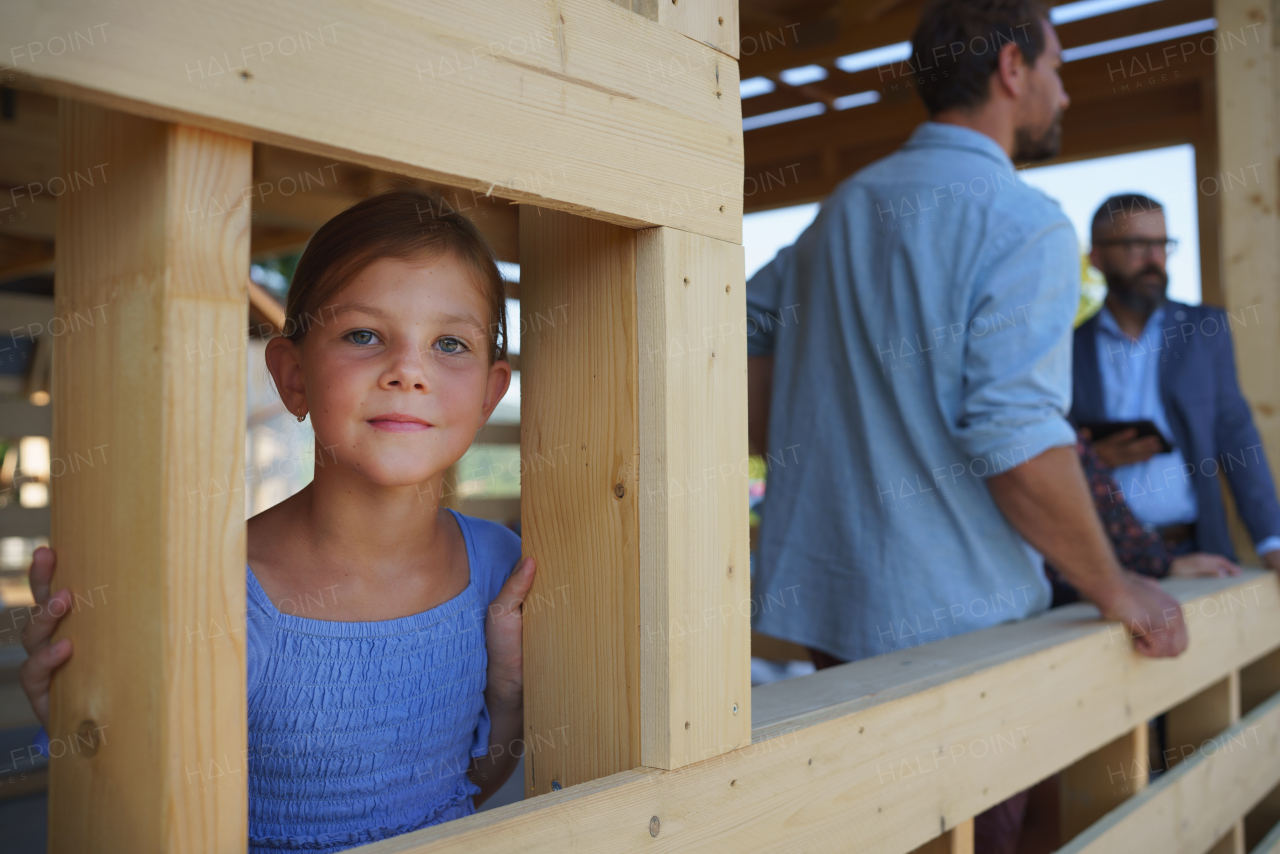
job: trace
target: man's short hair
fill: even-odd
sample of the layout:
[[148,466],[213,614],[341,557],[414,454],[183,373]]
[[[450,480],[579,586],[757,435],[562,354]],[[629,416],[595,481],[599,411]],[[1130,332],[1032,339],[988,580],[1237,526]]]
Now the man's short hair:
[[1091,240],[1095,242],[1101,237],[1106,227],[1113,223],[1115,218],[1164,210],[1162,203],[1148,196],[1137,193],[1125,193],[1114,195],[1105,200],[1094,214],[1091,225]]
[[976,108],[988,100],[990,76],[997,70],[1000,51],[1008,43],[1017,44],[1026,65],[1033,65],[1046,46],[1042,22],[1048,19],[1048,9],[1038,0],[931,0],[924,9],[912,40],[913,57],[910,62],[916,78],[918,92],[931,116],[948,109]]

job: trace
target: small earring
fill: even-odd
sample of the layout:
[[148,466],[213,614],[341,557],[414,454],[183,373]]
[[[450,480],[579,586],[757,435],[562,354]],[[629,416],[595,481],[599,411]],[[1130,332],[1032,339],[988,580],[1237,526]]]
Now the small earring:
[[304,412],[304,414],[300,414],[296,416],[299,423],[304,422],[306,417]]

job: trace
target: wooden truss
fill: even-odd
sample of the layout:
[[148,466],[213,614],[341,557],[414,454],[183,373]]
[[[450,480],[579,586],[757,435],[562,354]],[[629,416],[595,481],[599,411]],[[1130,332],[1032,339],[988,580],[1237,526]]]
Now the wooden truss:
[[[1118,627],[1099,624],[1085,606],[756,690],[749,686],[745,304],[741,239],[744,163],[735,0],[349,2],[303,0],[72,0],[0,6],[0,30],[24,46],[3,74],[25,93],[59,97],[60,175],[85,174],[107,163],[107,182],[57,199],[56,314],[70,318],[105,305],[107,321],[56,342],[53,452],[108,445],[113,462],[54,492],[53,523],[62,581],[77,590],[106,589],[110,605],[77,613],[63,628],[78,650],[53,695],[52,737],[74,747],[53,759],[49,784],[52,851],[241,852],[246,846],[243,496],[234,487],[244,468],[246,275],[254,210],[270,210],[288,243],[289,203],[254,194],[254,146],[299,151],[451,187],[492,213],[500,254],[520,257],[523,323],[522,510],[525,548],[541,565],[526,624],[526,801],[368,847],[369,851],[862,851],[900,854],[923,844],[965,851],[977,813],[1062,768],[1075,850],[1127,850],[1110,840],[1166,834],[1161,849],[1199,853],[1224,837],[1243,845],[1242,817],[1280,781],[1280,586],[1272,575],[1169,585],[1186,604],[1194,640],[1183,658],[1156,662],[1135,657]],[[1264,323],[1276,328],[1276,64],[1271,41],[1215,57],[1222,163],[1259,163],[1264,177],[1254,191],[1221,199],[1227,303],[1259,303]],[[1188,738],[1256,739],[1247,752],[1200,750],[1139,797],[1144,721],[1167,709]],[[1275,336],[1253,335],[1240,360],[1273,458],[1280,458]],[[1272,24],[1266,4],[1219,0],[1221,25]],[[1128,763],[1128,790],[1103,779],[1108,767]]]

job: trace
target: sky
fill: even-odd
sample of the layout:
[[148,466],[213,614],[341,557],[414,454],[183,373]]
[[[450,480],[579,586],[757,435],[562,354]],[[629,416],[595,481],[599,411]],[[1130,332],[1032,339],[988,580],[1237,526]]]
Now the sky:
[[[1074,226],[1083,250],[1089,246],[1089,224],[1096,208],[1110,195],[1130,191],[1147,194],[1165,204],[1169,235],[1179,239],[1179,248],[1168,260],[1170,298],[1192,304],[1200,304],[1200,285],[1194,152],[1190,144],[1075,162],[1021,170],[1021,178],[1057,200]],[[769,262],[778,250],[794,242],[817,214],[817,203],[746,215],[744,219],[744,244],[747,278]]]

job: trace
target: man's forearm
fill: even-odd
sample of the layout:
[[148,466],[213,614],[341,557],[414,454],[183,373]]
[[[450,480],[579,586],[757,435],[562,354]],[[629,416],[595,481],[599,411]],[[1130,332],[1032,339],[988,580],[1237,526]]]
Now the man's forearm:
[[1048,450],[1025,463],[989,479],[988,484],[996,504],[1015,529],[1083,594],[1098,605],[1108,601],[1120,582],[1121,568],[1095,509],[1076,451],[1073,447],[1061,447]]

